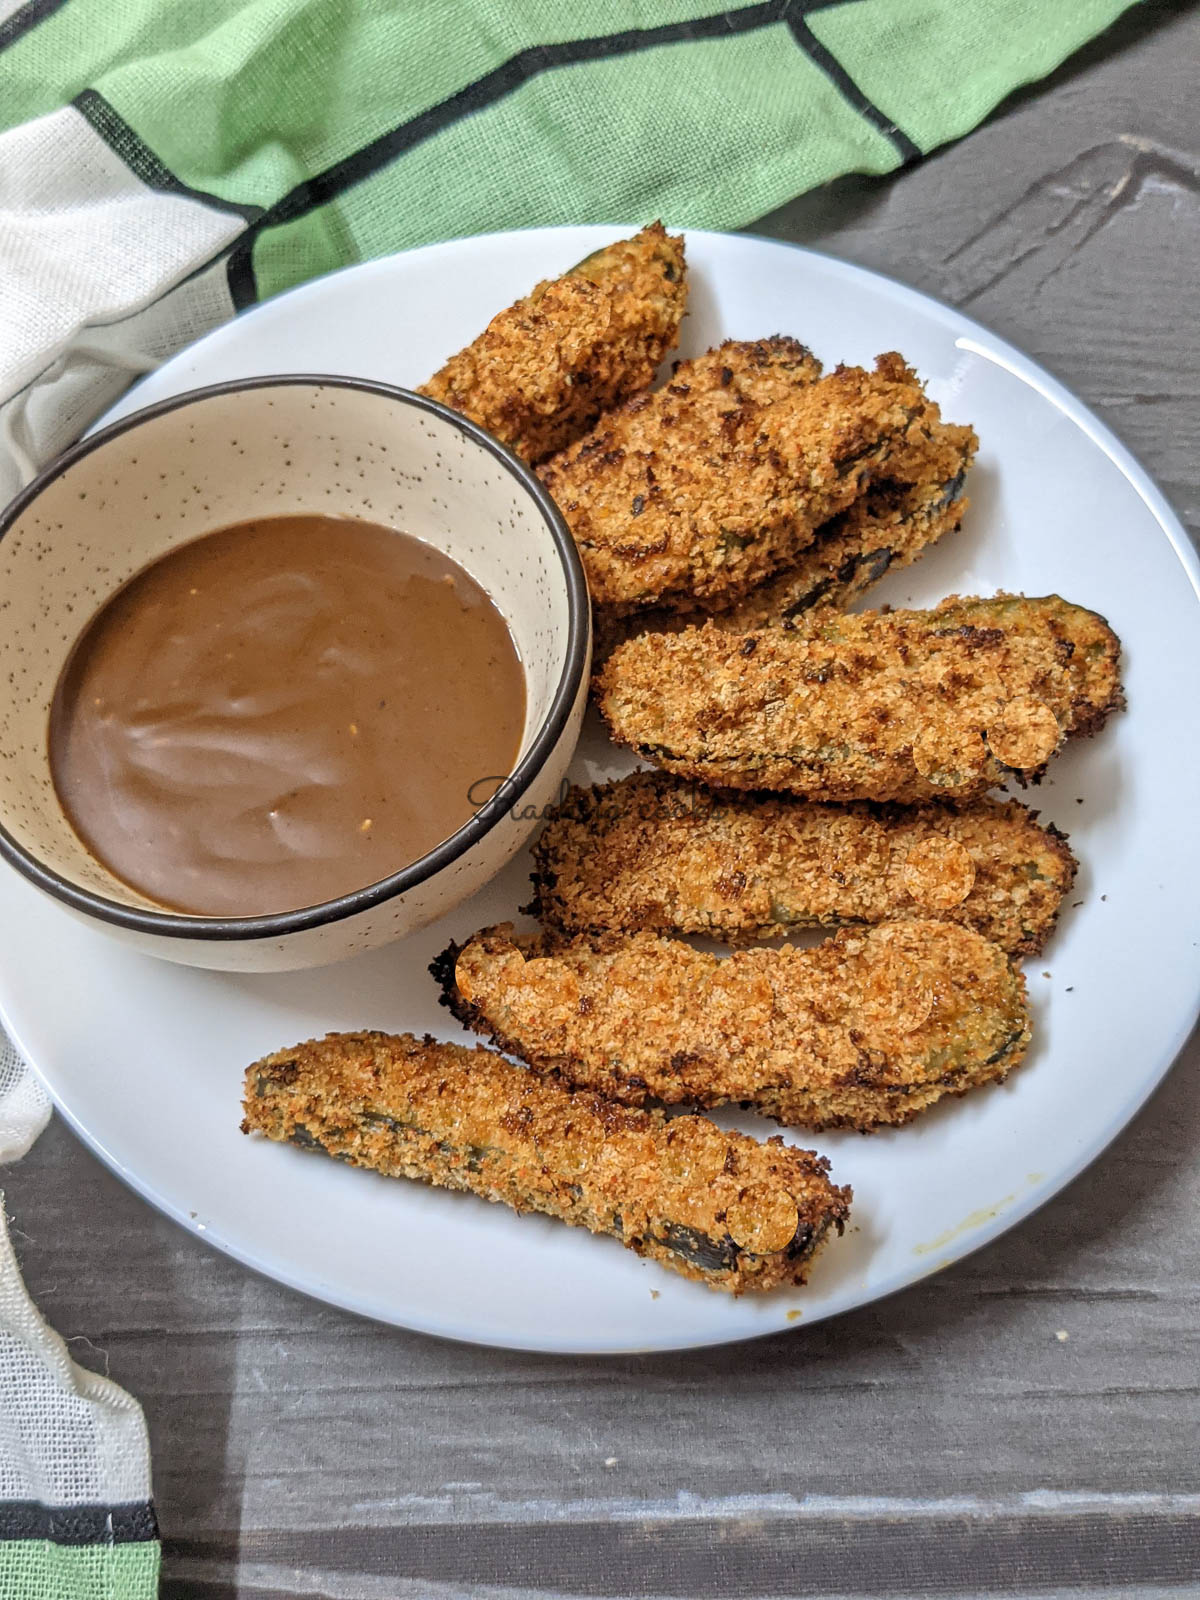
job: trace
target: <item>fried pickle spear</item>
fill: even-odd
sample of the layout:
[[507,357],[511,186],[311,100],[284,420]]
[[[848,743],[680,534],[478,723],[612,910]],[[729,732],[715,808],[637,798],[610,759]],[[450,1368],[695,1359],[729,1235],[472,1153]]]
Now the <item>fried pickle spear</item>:
[[705,1119],[631,1110],[589,1093],[573,1093],[487,1051],[403,1035],[366,1032],[330,1035],[268,1056],[246,1070],[243,1131],[316,1149],[357,1166],[459,1190],[606,1234],[688,1278],[737,1294],[803,1282],[813,1257],[831,1231],[842,1232],[852,1192],[829,1181],[827,1160],[773,1138],[765,1142],[721,1130]]
[[821,527],[813,543],[795,562],[750,592],[736,605],[712,614],[720,626],[740,633],[767,626],[793,627],[798,617],[818,604],[845,610],[888,572],[906,567],[946,533],[958,530],[969,504],[964,493],[967,472],[979,444],[970,427],[941,423],[930,426],[924,448],[906,452],[907,482],[892,477],[872,484],[848,509]]
[[752,796],[709,790],[663,773],[637,772],[615,783],[571,790],[551,814],[533,849],[535,899],[528,911],[557,933],[652,933],[707,936],[733,943],[784,936],[799,927],[875,924],[903,917],[952,921],[973,929],[1012,955],[1032,955],[1043,949],[1078,866],[1064,836],[1016,801],[981,800],[910,808],[813,804],[787,797]]
[[526,297],[496,316],[475,342],[456,354],[420,391],[475,420],[527,461],[537,462],[582,436],[601,414],[651,382],[659,365],[676,343],[687,294],[683,237],[669,236],[658,221],[633,236],[594,253],[561,278],[541,283]]
[[[730,340],[691,360],[676,362],[671,382],[655,394],[636,397],[618,412],[603,419],[591,435],[586,452],[575,452],[576,459],[599,454],[608,466],[638,457],[652,475],[657,459],[690,455],[705,459],[709,471],[731,456],[734,437],[760,409],[821,378],[821,364],[808,348],[789,336],[777,335],[754,341]],[[630,613],[594,602],[594,662],[603,659],[618,642],[645,627],[684,626],[691,613],[662,609]],[[563,456],[544,464],[540,474],[553,493]]]
[[842,614],[823,607],[796,620],[794,631],[768,629],[737,635],[710,624],[677,634],[645,633],[617,647],[600,673],[597,701],[614,737],[656,765],[715,787],[782,790],[822,801],[870,800],[918,802],[934,798],[972,798],[1010,778],[1035,782],[1065,736],[1092,734],[1123,701],[1118,677],[1119,642],[1102,617],[1053,595],[1038,599],[1001,595],[988,599],[950,598],[932,610]]
[[771,626],[794,627],[797,618],[817,604],[846,609],[889,572],[907,566],[947,533],[958,531],[969,503],[964,493],[967,471],[978,445],[975,433],[969,427],[940,423],[930,427],[926,453],[914,456],[909,471],[921,475],[917,481],[882,480],[871,485],[849,508],[819,528],[813,542],[798,558],[732,604],[707,610],[671,611],[660,608],[618,617],[596,607],[593,658],[596,673],[619,643],[645,631],[679,631],[688,626],[700,626],[710,618],[718,626],[738,633]]
[[845,930],[814,949],[743,950],[723,959],[648,933],[557,941],[553,936],[514,937],[510,925],[488,929],[437,957],[431,969],[454,1016],[537,1069],[627,1103],[744,1104],[793,1126],[872,1128],[906,1121],[944,1096],[1002,1078],[1022,1059],[1030,1034],[1023,979],[998,947],[955,924],[914,920],[889,923],[865,932]]
[[908,469],[940,416],[901,356],[880,356],[874,372],[845,367],[815,381],[792,381],[766,400],[745,395],[737,406],[714,409],[712,393],[685,361],[666,390],[640,396],[602,419],[588,436],[542,466],[541,476],[565,516],[583,557],[594,603],[619,615],[658,606],[675,609],[729,605],[791,561],[811,543],[821,524],[848,508],[875,475],[908,479]]

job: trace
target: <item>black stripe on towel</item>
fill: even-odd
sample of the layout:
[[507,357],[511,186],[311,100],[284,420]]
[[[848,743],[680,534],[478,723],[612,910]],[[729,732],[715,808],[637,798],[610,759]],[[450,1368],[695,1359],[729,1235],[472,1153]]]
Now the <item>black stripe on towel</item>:
[[45,1541],[64,1546],[109,1545],[156,1541],[160,1535],[152,1502],[125,1503],[112,1506],[88,1505],[49,1507],[37,1502],[0,1501],[0,1541],[30,1540]]
[[439,103],[391,129],[318,174],[302,182],[273,204],[234,246],[229,263],[229,284],[234,303],[240,310],[257,298],[251,255],[257,235],[266,228],[290,222],[330,202],[347,189],[368,178],[416,146],[459,121],[493,105],[543,73],[583,63],[610,59],[672,44],[731,38],[786,23],[808,57],[835,82],[854,108],[888,136],[906,161],[921,152],[860,92],[834,58],[810,34],[808,44],[797,30],[807,32],[802,16],[845,0],[764,0],[760,3],[653,27],[628,29],[610,34],[528,47]]
[[136,176],[150,188],[196,200],[210,207],[242,216],[250,223],[263,216],[263,207],[238,203],[186,185],[168,168],[101,94],[93,89],[86,89],[71,102],[93,129]]
[[[866,96],[840,62],[814,35],[803,17],[789,17],[789,28],[796,42],[816,67],[824,73],[839,91],[848,104],[892,143],[905,163],[922,157],[921,149]],[[804,9],[813,10],[821,8],[813,6]]]
[[26,4],[20,7],[0,23],[0,50],[7,48],[35,26],[60,9],[65,4],[65,0],[27,0]]

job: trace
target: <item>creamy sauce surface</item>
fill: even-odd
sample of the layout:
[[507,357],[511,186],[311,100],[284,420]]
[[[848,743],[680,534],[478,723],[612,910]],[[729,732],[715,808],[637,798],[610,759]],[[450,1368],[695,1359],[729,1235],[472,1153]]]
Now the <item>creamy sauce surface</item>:
[[240,523],[178,547],[135,577],[95,618],[77,645],[56,691],[49,730],[51,765],[60,800],[87,849],[125,883],[169,909],[216,916],[260,915],[314,905],[365,887],[417,860],[469,819],[516,762],[526,713],[524,674],[505,620],[482,588],[450,559],[412,536],[362,521],[305,514]]

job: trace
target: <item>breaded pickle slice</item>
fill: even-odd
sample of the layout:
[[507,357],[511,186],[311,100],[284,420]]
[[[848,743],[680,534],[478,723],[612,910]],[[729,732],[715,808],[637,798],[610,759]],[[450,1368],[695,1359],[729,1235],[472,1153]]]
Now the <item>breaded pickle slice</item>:
[[700,355],[675,362],[668,382],[656,391],[635,395],[621,406],[603,414],[587,438],[543,464],[538,473],[548,484],[560,480],[569,462],[583,462],[615,453],[648,459],[667,450],[700,456],[723,438],[730,438],[757,415],[756,408],[766,407],[819,380],[823,366],[808,347],[790,336],[778,334],[755,340],[728,340]]
[[595,253],[563,277],[545,282],[493,319],[481,335],[442,367],[420,391],[473,419],[527,461],[537,462],[582,436],[601,414],[651,382],[659,365],[676,343],[687,295],[683,237],[669,236],[658,221],[633,236]]
[[874,924],[902,917],[952,921],[972,928],[1013,955],[1031,955],[1043,949],[1077,868],[1064,835],[1015,801],[980,800],[913,807],[814,804],[792,798],[713,791],[663,773],[637,772],[615,783],[571,790],[550,816],[533,849],[535,898],[528,911],[559,933],[653,933],[706,936],[734,943],[786,935],[798,927]]
[[[736,438],[748,431],[761,409],[786,397],[792,390],[812,384],[821,376],[821,364],[809,349],[791,337],[776,335],[756,341],[728,341],[700,356],[676,363],[671,381],[655,393],[638,396],[605,416],[578,449],[550,459],[538,471],[551,493],[562,494],[571,510],[580,510],[569,484],[573,474],[586,473],[597,460],[599,472],[630,473],[641,482],[656,482],[658,461],[693,459],[705,473],[719,471],[723,461],[733,461]],[[670,610],[627,614],[622,610],[594,603],[595,651],[604,653],[641,626],[670,626],[675,617],[689,615]],[[644,496],[630,500],[631,517],[644,514]]]
[[972,931],[949,923],[913,920],[889,923],[867,931],[845,930],[814,949],[744,949],[724,959],[649,933],[574,938],[515,937],[508,925],[482,931],[460,947],[452,945],[431,968],[454,1015],[536,1069],[633,1105],[650,1100],[707,1107],[740,1102],[792,1126],[869,1128],[906,1121],[944,1096],[1002,1078],[1022,1059],[1030,1034],[1023,979],[1000,949]]
[[762,400],[747,396],[739,405],[715,412],[711,390],[692,380],[688,363],[681,363],[670,387],[629,401],[621,411],[603,417],[591,434],[543,466],[542,477],[566,518],[583,558],[594,603],[619,615],[656,606],[678,609],[729,604],[800,555],[821,525],[850,506],[874,476],[904,476],[939,415],[899,355],[879,357],[874,371],[845,367],[812,382],[801,367],[782,393]]
[[593,660],[596,672],[619,642],[643,631],[679,631],[688,626],[700,626],[710,618],[717,626],[740,633],[771,626],[794,627],[797,618],[816,605],[846,609],[891,571],[906,567],[946,534],[958,531],[969,503],[964,493],[967,471],[978,443],[972,429],[941,423],[931,428],[925,460],[915,460],[909,470],[925,474],[921,481],[905,483],[890,479],[871,484],[847,509],[820,527],[812,543],[792,562],[729,606],[675,611],[658,608],[619,617],[596,607]]
[[411,1178],[544,1214],[613,1238],[688,1278],[737,1294],[804,1282],[809,1265],[830,1231],[842,1232],[852,1193],[830,1182],[827,1160],[773,1138],[765,1142],[721,1130],[705,1119],[634,1110],[541,1079],[490,1051],[401,1035],[368,1032],[329,1035],[268,1056],[246,1070],[243,1130],[316,1150],[387,1176]]
[[814,542],[794,563],[750,592],[736,605],[713,615],[721,627],[743,632],[766,626],[792,627],[800,615],[818,605],[846,609],[888,573],[907,566],[944,535],[958,530],[968,506],[965,490],[967,472],[979,444],[971,428],[942,423],[930,429],[927,454],[908,469],[925,474],[917,481],[902,482],[892,478],[873,483],[848,509],[821,527]]
[[950,598],[932,610],[841,614],[823,606],[796,619],[793,630],[763,629],[740,635],[709,625],[675,634],[646,632],[615,649],[599,675],[597,701],[614,737],[663,768],[717,787],[782,790],[822,801],[870,800],[918,802],[934,798],[972,798],[1012,777],[1035,782],[1065,736],[1093,733],[1121,702],[1118,640],[1101,616],[1053,596],[1038,599],[1001,595],[988,599]]

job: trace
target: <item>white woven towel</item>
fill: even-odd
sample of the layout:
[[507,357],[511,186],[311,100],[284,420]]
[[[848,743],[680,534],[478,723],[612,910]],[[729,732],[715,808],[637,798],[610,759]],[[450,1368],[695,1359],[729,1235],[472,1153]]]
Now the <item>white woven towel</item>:
[[245,226],[242,218],[188,197],[150,188],[125,165],[73,106],[0,134],[0,505],[10,498],[35,470],[79,436],[132,380],[233,314],[224,270],[202,271]]
[[0,1030],[0,1163],[12,1162],[23,1156],[49,1121],[51,1104],[45,1090],[4,1034]]
[[62,1339],[44,1322],[25,1291],[9,1236],[3,1197],[0,1193],[0,1522],[0,1595],[6,1600],[152,1600],[157,1588],[159,1548],[150,1495],[150,1461],[145,1422],[139,1405],[112,1381],[75,1365]]
[[144,1421],[139,1406],[112,1381],[75,1365],[62,1339],[43,1321],[24,1288],[9,1236],[4,1207],[0,1202],[0,1395],[21,1395],[21,1406],[0,1405],[0,1502],[35,1502],[47,1507],[143,1503],[149,1499],[148,1448]]

